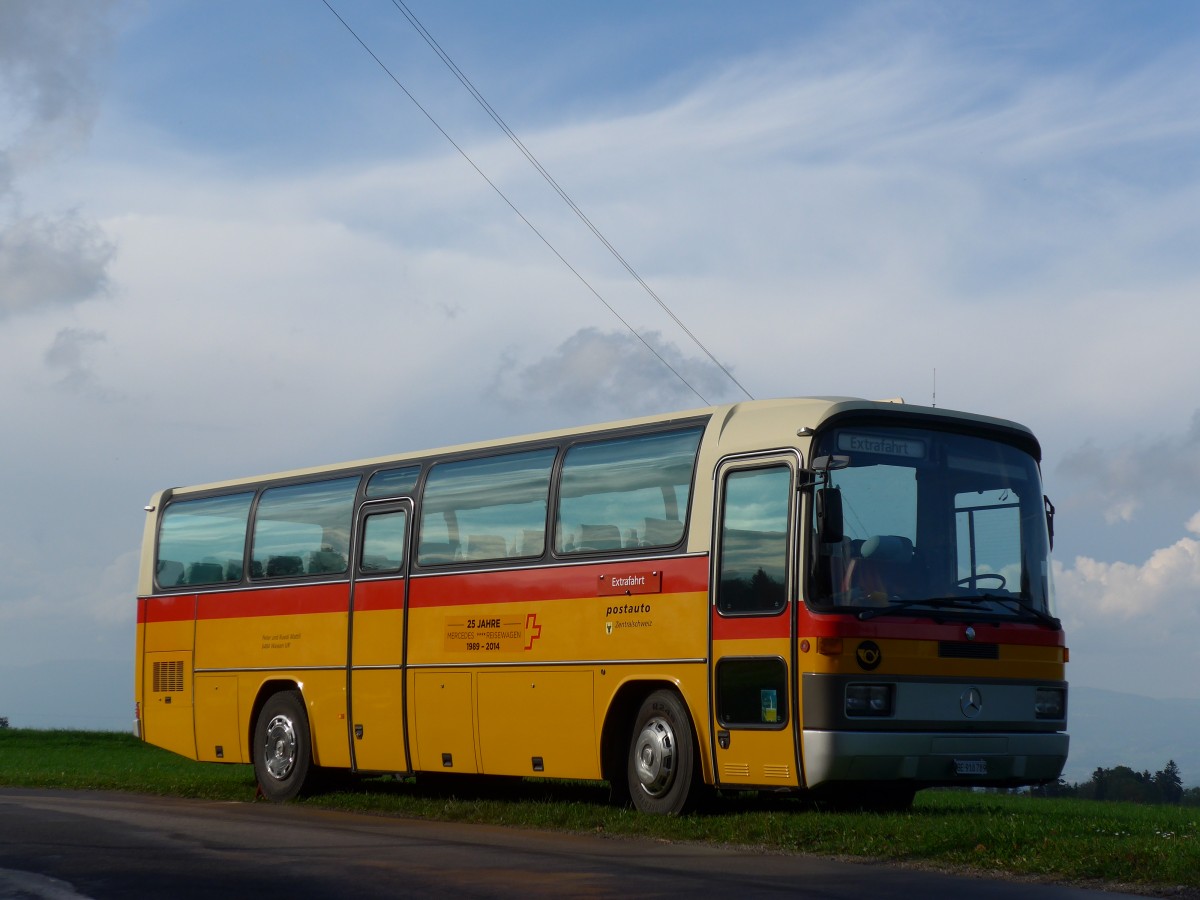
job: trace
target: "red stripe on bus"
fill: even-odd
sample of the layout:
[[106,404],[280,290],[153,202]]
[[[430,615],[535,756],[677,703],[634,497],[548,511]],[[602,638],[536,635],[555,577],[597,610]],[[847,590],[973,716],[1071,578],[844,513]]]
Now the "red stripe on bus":
[[[860,621],[852,614],[824,616],[812,615],[802,610],[799,631],[802,636],[837,637],[848,639],[891,639],[993,643],[1021,646],[1064,646],[1063,632],[1050,630],[1034,624],[1022,623],[973,623],[974,638],[967,638],[966,632],[969,622],[935,623],[927,621]],[[753,616],[731,617],[721,616],[714,607],[712,615],[712,632],[715,640],[751,639],[788,637],[790,617],[785,613],[773,616]]]
[[[802,635],[821,637],[833,637],[869,639],[893,639],[993,643],[1032,646],[1061,647],[1066,645],[1063,630],[1056,631],[1033,623],[1006,622],[994,620],[983,622],[960,621],[939,623],[920,617],[888,616],[861,622],[853,613],[821,615],[809,613],[801,608],[799,630]],[[974,638],[968,638],[966,632],[969,625],[974,630]]]
[[712,614],[712,631],[714,640],[756,639],[769,638],[787,638],[789,634],[789,624],[790,616],[785,611],[773,616],[750,616],[728,617],[720,615],[714,606]]
[[348,583],[296,586],[198,595],[197,604],[197,619],[220,619],[344,612],[348,611]]
[[195,613],[196,594],[145,597],[139,598],[138,609],[138,623],[142,624],[193,620]]
[[354,603],[355,612],[397,610],[403,609],[404,589],[405,583],[403,579],[391,579],[382,581],[360,582],[355,586]]
[[661,571],[661,593],[707,592],[708,557],[692,557],[633,562],[599,563],[595,565],[511,570],[414,578],[410,586],[410,606],[414,608],[562,599],[600,596],[599,589],[601,577],[622,576]]

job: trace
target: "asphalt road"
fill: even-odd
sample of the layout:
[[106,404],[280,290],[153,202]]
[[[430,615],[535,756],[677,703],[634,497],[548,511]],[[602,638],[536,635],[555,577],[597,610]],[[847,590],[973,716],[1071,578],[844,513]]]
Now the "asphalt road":
[[231,803],[56,790],[0,789],[0,900],[152,897],[191,898],[281,896],[294,900],[310,898],[455,897],[601,897],[646,898],[675,896],[838,898],[948,898],[1046,900],[1113,899],[1115,894],[1063,887],[951,876],[911,869],[802,856],[762,854],[745,849],[388,818],[261,803]]

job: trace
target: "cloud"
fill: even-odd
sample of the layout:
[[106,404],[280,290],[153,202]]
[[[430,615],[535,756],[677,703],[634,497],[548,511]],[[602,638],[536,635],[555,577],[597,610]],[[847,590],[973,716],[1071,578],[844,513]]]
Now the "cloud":
[[112,43],[113,27],[111,16],[116,0],[90,0],[86,4],[68,0],[10,0],[0,5],[0,82],[6,89],[11,121],[23,121],[7,148],[16,168],[60,151],[63,147],[78,147],[86,139],[96,115],[99,94],[93,73],[108,55]]
[[140,563],[140,551],[135,549],[121,554],[101,572],[94,585],[85,595],[79,614],[103,626],[128,626],[134,617],[130,599],[136,595],[138,574]]
[[1054,567],[1057,602],[1072,652],[1068,675],[1072,683],[1151,696],[1200,696],[1195,676],[1200,656],[1194,637],[1200,626],[1200,512],[1187,520],[1188,535],[1152,552],[1142,563],[1106,562],[1086,556],[1077,556],[1069,568],[1056,560]]
[[93,345],[105,341],[105,334],[87,329],[71,328],[64,328],[57,333],[53,343],[44,355],[45,362],[51,369],[63,372],[60,385],[72,390],[94,388],[95,378],[88,360],[88,348]]
[[1156,440],[1132,440],[1117,449],[1107,450],[1090,441],[1062,458],[1056,470],[1058,474],[1081,483],[1089,494],[1103,507],[1105,520],[1110,524],[1133,521],[1142,505],[1149,499],[1161,498],[1165,495],[1194,495],[1200,492],[1200,408],[1193,413],[1189,427],[1182,433],[1160,437]]
[[1200,619],[1196,602],[1200,590],[1200,511],[1188,520],[1186,527],[1192,536],[1184,536],[1170,546],[1154,551],[1144,563],[1104,562],[1085,556],[1076,556],[1072,569],[1055,562],[1055,583],[1060,606],[1073,624],[1080,627],[1139,624],[1157,630],[1166,626],[1171,633],[1187,630],[1189,637],[1195,629],[1180,629],[1184,621]]
[[9,210],[0,222],[0,318],[50,305],[78,302],[106,289],[106,269],[115,251],[98,226],[75,211],[62,214],[22,215],[22,194],[15,188],[23,172],[82,147],[91,131],[98,107],[98,92],[94,73],[106,56],[112,39],[111,2],[76,3],[71,0],[13,0],[0,5],[0,119],[9,129],[0,128],[0,199]]
[[55,218],[44,216],[20,218],[0,228],[0,317],[26,311],[43,306],[75,302],[103,292],[108,286],[107,267],[115,253],[115,248],[99,227],[75,213]]
[[627,417],[695,406],[728,398],[731,384],[710,361],[684,356],[673,343],[666,342],[658,331],[644,334],[645,343],[632,333],[585,328],[572,334],[552,353],[524,366],[509,357],[496,372],[496,396],[512,408],[534,405],[549,406],[567,414],[587,410],[597,416],[606,415]]

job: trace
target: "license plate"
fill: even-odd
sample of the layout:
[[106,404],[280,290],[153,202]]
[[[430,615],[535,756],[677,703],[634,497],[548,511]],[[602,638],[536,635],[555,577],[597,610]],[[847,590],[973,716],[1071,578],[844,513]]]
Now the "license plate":
[[957,775],[982,776],[987,776],[987,761],[983,759],[954,759],[955,772]]

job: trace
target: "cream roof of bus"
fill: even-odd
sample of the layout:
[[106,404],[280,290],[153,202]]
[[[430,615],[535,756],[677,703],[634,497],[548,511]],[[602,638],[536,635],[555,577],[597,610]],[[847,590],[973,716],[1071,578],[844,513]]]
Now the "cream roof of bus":
[[[871,401],[846,397],[809,397],[755,400],[536,433],[291,470],[173,489],[172,496],[352,470],[419,461],[439,456],[554,441],[561,438],[671,422],[706,416],[710,417],[708,438],[704,443],[700,464],[703,473],[705,463],[727,454],[770,448],[793,447],[806,450],[807,438],[796,434],[802,428],[813,429],[833,415],[851,411],[890,410],[902,409],[952,419],[1007,428],[1029,433],[1025,427],[1009,421],[938,408],[919,407],[888,401]],[[152,506],[158,506],[164,491],[152,498]]]

